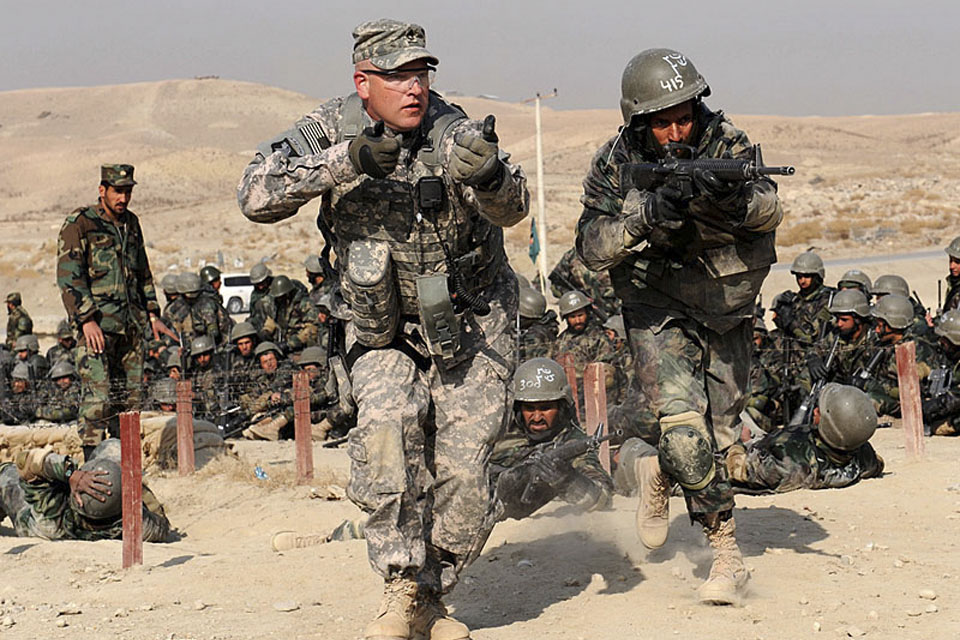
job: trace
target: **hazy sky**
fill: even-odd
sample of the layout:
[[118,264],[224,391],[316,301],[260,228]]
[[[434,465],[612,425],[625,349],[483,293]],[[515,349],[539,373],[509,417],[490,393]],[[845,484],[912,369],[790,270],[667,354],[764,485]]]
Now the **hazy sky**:
[[513,101],[558,87],[560,96],[549,104],[555,108],[611,108],[617,105],[620,75],[626,62],[641,49],[664,46],[679,49],[692,59],[713,89],[710,105],[737,113],[800,115],[884,114],[957,110],[960,93],[960,2],[949,0],[903,2],[830,0],[736,2],[588,0],[576,3],[512,0],[453,2],[440,0],[368,1],[290,0],[286,2],[151,0],[0,1],[0,90],[40,87],[109,84],[211,75],[274,85],[324,98],[350,90],[352,27],[368,18],[391,17],[419,22],[427,28],[428,48],[441,59],[437,88],[471,94],[492,94]]

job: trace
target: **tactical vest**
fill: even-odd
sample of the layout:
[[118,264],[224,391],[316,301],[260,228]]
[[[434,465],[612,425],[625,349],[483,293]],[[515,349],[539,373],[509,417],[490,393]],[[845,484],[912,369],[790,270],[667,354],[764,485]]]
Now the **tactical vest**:
[[[397,168],[387,179],[376,179],[363,175],[351,182],[336,186],[322,197],[320,217],[334,231],[337,254],[343,262],[340,270],[342,282],[350,259],[348,248],[353,240],[381,240],[389,246],[397,280],[401,313],[409,318],[418,315],[416,278],[424,274],[449,272],[447,259],[454,264],[468,292],[479,291],[491,285],[504,260],[502,230],[481,217],[474,208],[461,204],[460,188],[447,174],[441,162],[444,136],[468,116],[459,108],[446,102],[431,92],[427,112],[414,138],[405,140]],[[371,123],[358,96],[353,94],[342,101],[335,139],[340,142],[355,138],[363,128]],[[444,196],[441,204],[429,211],[422,210],[418,193],[418,180],[427,177],[442,178]],[[298,125],[301,134],[309,140],[313,138],[323,148],[329,145],[315,120],[302,120]]]

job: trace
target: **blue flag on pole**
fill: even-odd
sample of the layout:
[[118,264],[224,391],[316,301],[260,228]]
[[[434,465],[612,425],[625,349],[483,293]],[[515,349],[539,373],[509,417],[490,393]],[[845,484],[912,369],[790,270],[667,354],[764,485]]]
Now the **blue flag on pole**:
[[529,248],[528,252],[531,260],[535,265],[540,251],[540,246],[539,235],[537,231],[536,220],[531,217],[531,222],[529,244]]

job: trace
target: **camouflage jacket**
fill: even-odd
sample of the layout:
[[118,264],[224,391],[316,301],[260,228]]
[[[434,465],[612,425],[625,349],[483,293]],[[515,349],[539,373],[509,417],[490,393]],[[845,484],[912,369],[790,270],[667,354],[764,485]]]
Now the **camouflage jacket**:
[[[457,120],[458,112],[432,92],[421,128],[404,134],[397,167],[385,180],[358,173],[349,157],[347,136],[373,123],[355,95],[331,99],[296,123],[295,128],[304,135],[310,146],[299,153],[281,140],[265,145],[245,170],[237,193],[242,213],[255,222],[274,222],[290,217],[312,198],[321,197],[321,219],[333,232],[343,285],[349,266],[349,246],[353,241],[377,240],[389,248],[399,295],[399,310],[406,322],[400,330],[409,335],[417,330],[419,312],[415,281],[422,275],[447,272],[449,263],[455,263],[465,290],[476,293],[491,306],[491,312],[468,320],[477,325],[461,342],[461,350],[448,365],[467,359],[496,345],[499,352],[489,359],[506,365],[505,376],[512,367],[517,298],[516,285],[504,253],[502,227],[515,225],[527,215],[529,197],[522,168],[509,163],[501,153],[500,174],[485,188],[468,186],[454,180],[447,170],[457,134],[482,132],[482,122],[465,118]],[[441,178],[443,195],[434,211],[424,214],[415,195],[421,178]],[[435,145],[429,135],[438,132]]]
[[74,382],[64,391],[52,381],[48,381],[42,387],[39,395],[37,417],[51,422],[64,423],[77,420],[80,400],[80,386],[78,382]]
[[[66,471],[77,467],[69,457],[50,452],[43,461],[42,477],[32,482],[20,481],[26,506],[17,513],[15,518],[11,517],[18,535],[39,537],[49,540],[87,540],[120,539],[122,535],[122,518],[118,515],[115,519],[106,521],[93,521],[79,515],[69,504],[71,493]],[[143,490],[144,504],[142,513],[143,523],[143,540],[149,542],[164,542],[169,535],[170,525],[159,502],[145,484]],[[147,502],[152,505],[154,509],[147,508]]]
[[193,299],[183,296],[178,297],[168,308],[166,312],[170,327],[181,336],[181,340],[184,345],[188,345],[196,338],[203,335],[209,335],[218,347],[223,345],[228,339],[233,323],[228,313],[217,301],[216,297],[211,294],[203,293]]
[[620,314],[620,302],[614,291],[608,271],[592,271],[585,265],[577,254],[574,246],[565,252],[548,277],[550,283],[551,291],[556,298],[560,298],[565,292],[572,290],[579,290],[586,294],[602,312],[607,317]]
[[102,208],[98,205],[76,210],[67,217],[60,230],[58,244],[57,282],[66,312],[76,328],[92,319],[97,321],[104,332],[113,333],[139,332],[148,324],[147,312],[160,315],[160,308],[158,304],[139,220],[132,212],[125,212],[121,225],[114,225],[101,215]]
[[45,357],[48,363],[51,367],[61,360],[64,360],[73,363],[74,361],[74,354],[75,352],[73,348],[67,348],[58,342],[47,351]]
[[520,332],[518,361],[523,362],[529,359],[539,357],[550,357],[558,336],[559,323],[555,312],[549,309],[541,318],[529,321],[529,326],[524,327],[526,319],[521,317],[521,328]]
[[836,291],[832,288],[821,284],[806,293],[796,293],[792,298],[793,320],[787,329],[791,337],[803,345],[814,345],[825,335],[832,323],[832,316],[828,309],[830,300]]
[[946,279],[947,283],[947,289],[942,308],[941,314],[953,309],[960,309],[960,277],[955,277],[949,274]]
[[896,360],[895,349],[896,344],[913,340],[916,345],[916,358],[917,372],[922,387],[936,363],[934,348],[924,339],[914,335],[908,331],[903,339],[893,344],[878,344],[877,348],[881,350],[883,354],[880,359],[872,377],[866,382],[863,389],[873,401],[879,416],[885,415],[899,417],[900,412],[899,379]]
[[235,351],[231,353],[229,360],[229,372],[231,389],[231,397],[237,400],[252,389],[261,370],[258,361],[252,354],[248,357],[244,357]]
[[192,368],[189,372],[189,378],[192,383],[194,417],[214,422],[220,411],[219,394],[221,383],[220,371],[212,365],[204,369]]
[[841,488],[857,483],[860,479],[878,477],[882,474],[884,463],[868,442],[852,452],[841,452],[830,448],[822,442],[816,432],[808,424],[797,427],[786,427],[767,434],[761,438],[747,443],[745,464],[731,469],[730,476],[735,492],[753,494],[781,493],[801,489]]
[[29,371],[30,379],[36,385],[45,381],[50,369],[50,364],[45,357],[38,353],[30,355],[26,361]]
[[27,390],[21,393],[14,393],[8,390],[5,398],[2,399],[2,410],[0,410],[0,421],[8,425],[23,425],[28,424],[36,419],[37,415],[37,394],[32,388],[28,388]]
[[563,331],[556,340],[551,356],[555,359],[561,354],[568,353],[573,355],[578,377],[582,377],[584,367],[588,364],[594,362],[613,362],[616,354],[614,346],[597,320],[595,316],[591,316],[582,332],[574,333],[568,328]]
[[[688,216],[680,230],[668,233],[657,228],[631,246],[627,246],[622,208],[625,194],[620,190],[620,167],[626,163],[657,162],[656,151],[642,147],[627,131],[610,139],[597,151],[583,184],[582,210],[577,229],[577,251],[588,269],[609,271],[614,289],[624,308],[630,308],[633,322],[658,327],[675,318],[691,318],[722,334],[754,315],[754,303],[762,283],[776,257],[773,232],[783,216],[775,185],[770,179],[746,184],[745,209],[735,214],[722,213],[704,196],[696,196],[687,207]],[[699,158],[740,157],[752,152],[747,135],[733,126],[720,112],[712,113],[703,105],[697,115],[700,134],[696,145]]]
[[[846,385],[854,384],[854,379],[859,376],[860,372],[868,367],[871,359],[879,347],[871,322],[866,322],[859,337],[850,341],[840,338],[832,364],[824,382],[834,382]],[[827,334],[813,346],[812,350],[805,350],[804,353],[814,353],[826,364],[838,334],[836,326],[831,324]],[[813,381],[808,368],[804,365],[799,372],[802,387],[806,390],[811,389]]]
[[612,499],[613,481],[602,467],[595,451],[590,451],[575,457],[568,462],[573,473],[561,489],[540,487],[533,464],[538,456],[547,453],[554,447],[575,440],[582,440],[588,438],[577,423],[570,422],[550,440],[545,442],[536,442],[530,439],[516,423],[494,446],[490,459],[491,484],[495,489],[495,502],[502,518],[520,519],[529,515],[556,497],[591,510],[605,508]]
[[[274,412],[283,412],[292,411],[293,398],[292,389],[292,380],[293,368],[289,360],[282,360],[274,372],[269,373],[261,369],[256,375],[249,391],[240,397],[240,403],[246,414],[250,416],[267,411]],[[273,400],[272,396],[276,393],[280,393],[279,401]]]
[[268,340],[285,346],[291,352],[298,352],[309,346],[318,344],[320,333],[319,323],[315,309],[308,296],[296,290],[284,300],[266,296],[259,301],[250,322],[258,329],[258,334],[261,340]]
[[8,348],[13,349],[16,341],[19,337],[33,333],[33,323],[31,318],[25,309],[21,306],[16,306],[13,310],[8,313],[8,318],[6,336],[6,344]]

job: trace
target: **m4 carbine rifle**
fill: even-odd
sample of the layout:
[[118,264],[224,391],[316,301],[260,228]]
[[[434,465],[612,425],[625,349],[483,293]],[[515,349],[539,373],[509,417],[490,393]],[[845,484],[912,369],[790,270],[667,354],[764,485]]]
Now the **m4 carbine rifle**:
[[[618,429],[603,436],[603,426],[601,422],[594,436],[571,440],[561,444],[557,443],[550,444],[541,448],[528,458],[528,462],[534,462],[539,459],[550,458],[558,462],[567,462],[590,451],[597,451],[603,442],[623,438],[623,430]],[[532,500],[531,495],[540,481],[540,477],[535,474],[521,496],[521,502],[528,503]]]

